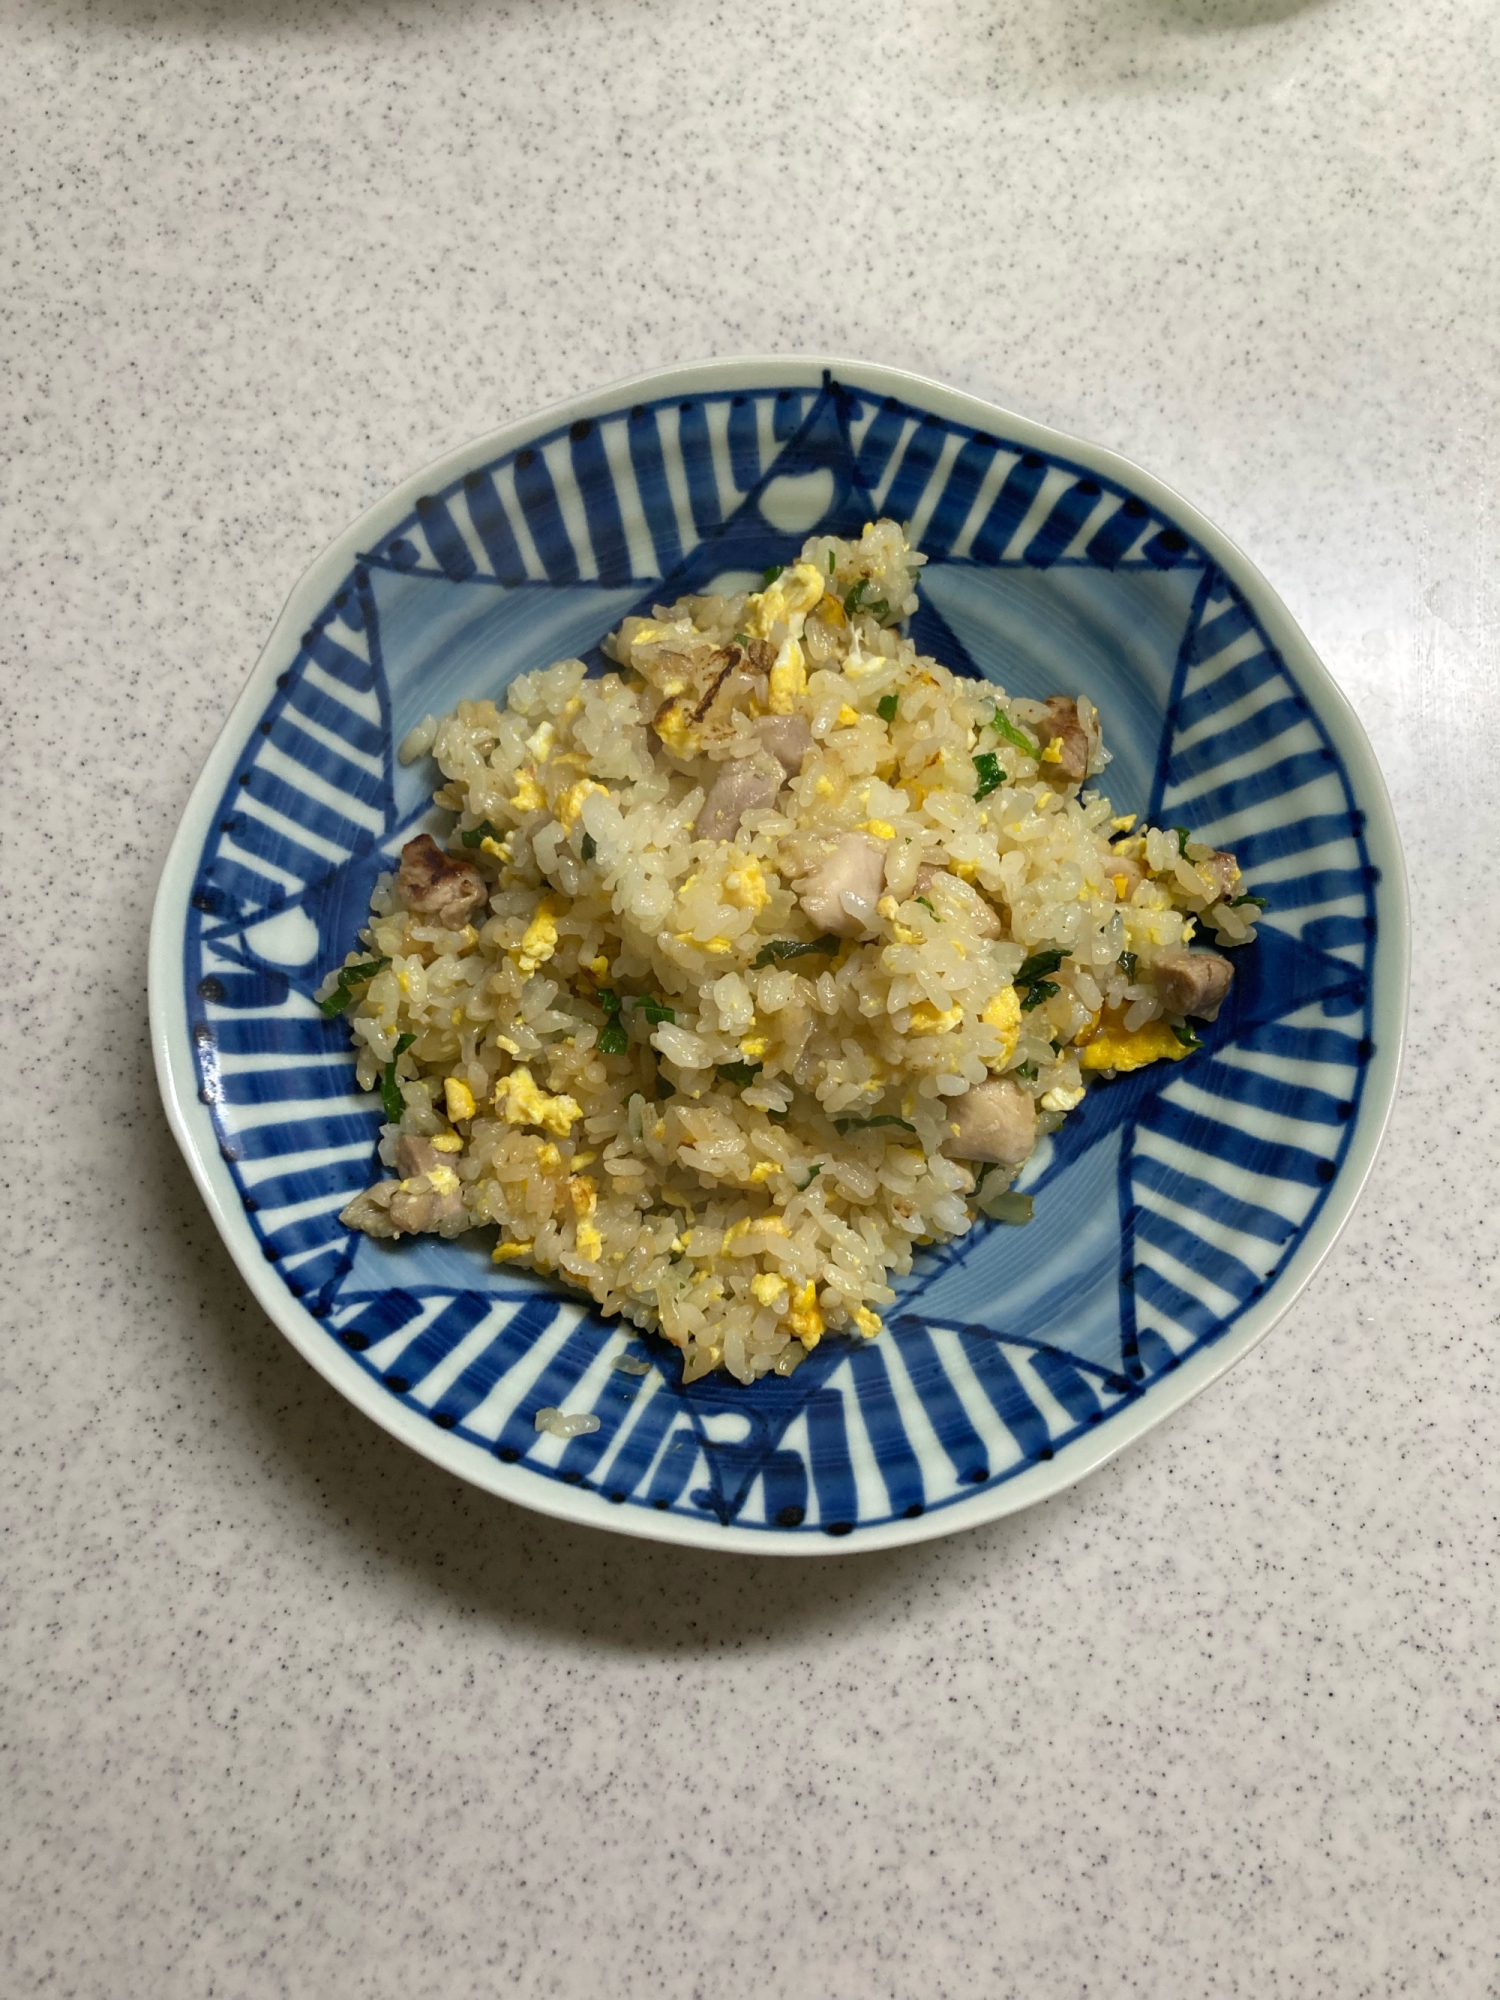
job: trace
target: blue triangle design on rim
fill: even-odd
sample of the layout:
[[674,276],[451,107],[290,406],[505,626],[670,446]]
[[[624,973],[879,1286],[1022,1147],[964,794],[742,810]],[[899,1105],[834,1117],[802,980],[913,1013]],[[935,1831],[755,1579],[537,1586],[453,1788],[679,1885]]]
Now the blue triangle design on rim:
[[[200,863],[189,923],[187,985],[202,1095],[268,1261],[391,1396],[512,1462],[627,1504],[754,1528],[834,1534],[945,1507],[1065,1450],[1229,1328],[1302,1241],[1356,1127],[1369,1051],[1375,879],[1346,775],[1310,706],[1235,587],[1182,532],[1123,487],[1076,464],[825,379],[823,388],[670,397],[574,423],[431,494],[354,568],[308,631],[230,782]],[[1147,1069],[1100,1089],[1032,1162],[1023,1185],[1056,1199],[1027,1230],[986,1229],[920,1258],[878,1343],[826,1340],[789,1380],[681,1386],[667,1345],[641,1337],[658,1368],[640,1383],[613,1368],[614,1330],[537,1279],[498,1271],[466,1244],[352,1242],[336,1215],[370,1175],[380,1110],[357,1090],[342,1027],[324,1021],[309,997],[363,921],[373,880],[431,808],[423,781],[394,762],[393,747],[422,712],[571,652],[598,661],[597,643],[625,612],[786,560],[809,532],[854,533],[881,511],[907,520],[929,563],[913,635],[924,650],[1023,693],[1099,689],[1118,758],[1110,789],[1124,809],[1145,810],[1238,851],[1267,919],[1200,1057],[1163,1077]],[[566,1442],[535,1433],[533,1410],[562,1400],[600,1415],[599,1431]]]

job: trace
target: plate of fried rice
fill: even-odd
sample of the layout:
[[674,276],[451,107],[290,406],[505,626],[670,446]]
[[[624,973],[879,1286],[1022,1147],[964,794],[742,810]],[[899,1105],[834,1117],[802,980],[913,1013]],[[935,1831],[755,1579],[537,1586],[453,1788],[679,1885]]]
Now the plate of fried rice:
[[393,1433],[476,1484],[537,1510],[657,1539],[790,1554],[908,1542],[995,1517],[1065,1487],[1202,1388],[1279,1319],[1331,1244],[1370,1166],[1393,1095],[1405,1004],[1407,927],[1400,850],[1378,770],[1353,714],[1276,597],[1228,541],[1161,484],[1115,456],[936,385],[865,364],[753,359],[673,370],[585,397],[453,452],[365,515],[298,584],[195,791],[160,887],[152,943],[152,1027],[167,1113],[226,1243],[272,1318],[324,1375]]

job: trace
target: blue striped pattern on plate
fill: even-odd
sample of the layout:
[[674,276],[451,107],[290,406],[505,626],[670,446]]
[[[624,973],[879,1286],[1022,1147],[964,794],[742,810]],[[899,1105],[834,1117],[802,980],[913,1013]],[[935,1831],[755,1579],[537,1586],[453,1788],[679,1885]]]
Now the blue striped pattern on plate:
[[[972,1502],[1120,1417],[1266,1295],[1306,1236],[1359,1128],[1372,1043],[1377,888],[1360,804],[1324,721],[1236,583],[1161,507],[1083,463],[824,376],[823,384],[674,395],[575,420],[420,496],[408,517],[352,562],[310,625],[243,745],[193,874],[182,973],[200,1090],[250,1227],[284,1286],[386,1397],[533,1478],[588,1489],[618,1507],[719,1524],[734,1537],[847,1536]],[[373,1175],[379,1103],[356,1090],[344,1026],[323,1021],[310,993],[353,943],[375,877],[430,815],[429,769],[396,766],[392,748],[416,720],[570,652],[597,660],[597,643],[626,611],[784,561],[810,531],[852,532],[879,512],[904,519],[929,560],[914,634],[925,651],[1025,695],[1085,691],[1104,712],[1114,802],[1235,850],[1266,910],[1258,944],[1240,957],[1231,999],[1194,1060],[1101,1086],[1025,1171],[1037,1217],[1027,1229],[987,1228],[923,1257],[877,1343],[827,1340],[790,1380],[680,1387],[671,1350],[648,1340],[659,1366],[643,1379],[616,1370],[620,1331],[530,1275],[491,1266],[484,1243],[378,1245],[342,1230],[337,1212]],[[545,1404],[597,1413],[599,1429],[568,1441],[534,1430]]]

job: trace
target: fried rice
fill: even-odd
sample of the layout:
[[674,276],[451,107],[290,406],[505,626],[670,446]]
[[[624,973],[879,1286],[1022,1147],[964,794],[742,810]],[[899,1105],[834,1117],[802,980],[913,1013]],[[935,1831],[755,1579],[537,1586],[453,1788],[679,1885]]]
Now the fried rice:
[[742,1382],[794,1369],[827,1333],[873,1339],[917,1248],[1030,1213],[1013,1185],[1038,1141],[1076,1111],[1091,1083],[1149,1063],[1186,1059],[1231,982],[1223,952],[1188,948],[1205,932],[1222,948],[1249,943],[1257,911],[1232,856],[1116,813],[1094,781],[1109,762],[1095,709],[1082,697],[1023,700],[920,655],[905,631],[923,561],[894,522],[877,521],[855,542],[817,535],[754,592],[684,598],[624,622],[605,644],[611,672],[566,659],[413,730],[400,755],[436,759],[445,836],[417,835],[376,888],[360,946],[320,992],[325,1013],[347,1015],[362,1089],[383,1093],[382,1179],[345,1208],[344,1222],[377,1237],[493,1230],[493,1259],[550,1275],[681,1350],[685,1381],[721,1368]]

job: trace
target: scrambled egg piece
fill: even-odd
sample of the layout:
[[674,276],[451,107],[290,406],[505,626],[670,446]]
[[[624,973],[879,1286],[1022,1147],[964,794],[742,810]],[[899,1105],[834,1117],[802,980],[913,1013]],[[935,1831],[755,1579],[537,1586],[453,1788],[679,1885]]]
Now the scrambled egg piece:
[[492,1261],[497,1264],[529,1256],[533,1248],[533,1241],[503,1242],[497,1245],[492,1253]]
[[600,1232],[592,1222],[580,1221],[575,1232],[575,1243],[578,1254],[591,1261],[597,1260],[602,1250],[602,1237]]
[[787,569],[761,592],[752,594],[746,601],[745,630],[749,638],[769,640],[776,626],[785,625],[786,633],[769,676],[768,708],[772,714],[790,714],[807,685],[805,661],[800,641],[807,615],[824,597],[824,580],[814,564],[799,562]]
[[877,818],[873,818],[865,822],[863,830],[878,838],[888,840],[895,838],[895,827],[888,822]]
[[519,813],[527,813],[544,808],[546,804],[546,797],[534,770],[528,768],[519,774],[516,793],[508,801],[511,808]]
[[757,1062],[764,1058],[770,1045],[769,1038],[762,1035],[747,1035],[741,1039],[738,1045],[741,1056],[746,1062]]
[[860,714],[850,705],[845,703],[841,707],[835,719],[835,727],[846,727],[857,726],[860,720]]
[[769,902],[771,893],[761,864],[753,857],[746,856],[724,878],[723,886],[726,899],[735,907],[757,912]]
[[691,727],[689,710],[674,700],[659,712],[653,723],[656,734],[667,748],[684,761],[690,761],[698,755],[701,745],[699,733]]
[[809,1352],[817,1345],[824,1331],[824,1320],[817,1302],[815,1282],[810,1280],[795,1293],[786,1314],[787,1323]]
[[787,568],[760,592],[747,597],[744,618],[744,630],[751,638],[768,639],[777,623],[784,622],[794,634],[800,636],[807,614],[824,598],[825,580],[815,565],[807,562],[798,562]]
[[910,1032],[917,1035],[942,1034],[950,1032],[959,1025],[963,1016],[962,1006],[955,1006],[945,1011],[938,1010],[931,1002],[924,1000],[912,1007]]
[[497,1084],[493,1104],[506,1123],[514,1126],[537,1125],[564,1138],[582,1115],[581,1107],[571,1097],[564,1095],[551,1096],[536,1084],[528,1067],[522,1064]]
[[758,1302],[765,1306],[778,1307],[788,1294],[788,1282],[785,1277],[775,1273],[766,1273],[755,1276],[751,1281],[751,1292]]
[[1040,1108],[1047,1111],[1058,1112],[1067,1112],[1073,1110],[1083,1099],[1086,1093],[1084,1087],[1070,1088],[1059,1085],[1046,1092],[1040,1100]]
[[560,796],[555,809],[557,817],[564,827],[571,830],[578,818],[585,800],[591,794],[607,795],[607,788],[590,779],[582,779],[566,789]]
[[429,1142],[436,1151],[448,1153],[457,1153],[462,1151],[463,1141],[457,1134],[452,1132],[435,1134]]
[[451,1076],[444,1080],[445,1110],[450,1121],[466,1120],[474,1117],[477,1109],[474,1097],[468,1086],[459,1078]]
[[557,918],[567,909],[567,904],[559,898],[544,896],[539,904],[537,913],[528,927],[516,952],[516,962],[521,973],[529,975],[554,955],[558,942]]
[[404,1180],[399,1184],[403,1193],[418,1193],[430,1190],[440,1195],[446,1195],[456,1192],[460,1185],[458,1176],[452,1168],[438,1163],[424,1173]]
[[878,1315],[868,1308],[861,1306],[853,1309],[851,1316],[857,1329],[868,1339],[873,1339],[881,1331],[882,1322]]
[[1003,1037],[999,1053],[987,1061],[991,1070],[1002,1071],[1013,1056],[1020,1036],[1021,1020],[1020,998],[1014,985],[1007,985],[998,992],[981,1011],[978,1018],[984,1023],[997,1029]]
[[1178,1061],[1189,1053],[1166,1022],[1155,1019],[1131,1033],[1116,1023],[1105,1023],[1078,1052],[1079,1066],[1086,1071],[1110,1069],[1129,1072],[1162,1059]]

